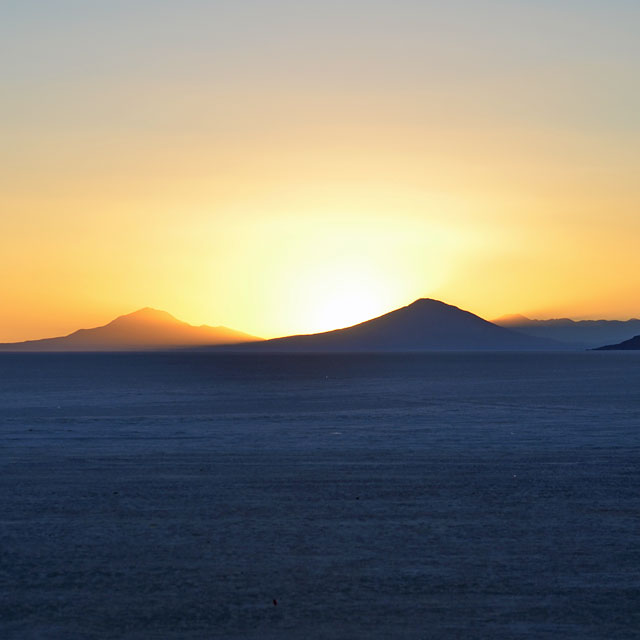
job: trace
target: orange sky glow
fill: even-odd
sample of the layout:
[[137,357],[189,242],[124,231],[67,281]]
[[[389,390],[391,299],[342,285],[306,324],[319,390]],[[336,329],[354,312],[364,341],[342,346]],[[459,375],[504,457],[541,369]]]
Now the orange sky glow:
[[0,106],[0,301],[0,342],[46,337],[106,323],[118,315],[151,305],[194,324],[224,325],[264,337],[320,331],[356,323],[423,297],[439,298],[490,319],[511,312],[537,317],[626,318],[640,315],[640,46],[635,27],[640,14],[637,3],[455,1],[449,4],[400,0],[393,2],[314,3],[277,1],[204,3],[192,0],[182,3],[58,3],[2,9],[0,35],[7,51],[0,62],[5,98]]

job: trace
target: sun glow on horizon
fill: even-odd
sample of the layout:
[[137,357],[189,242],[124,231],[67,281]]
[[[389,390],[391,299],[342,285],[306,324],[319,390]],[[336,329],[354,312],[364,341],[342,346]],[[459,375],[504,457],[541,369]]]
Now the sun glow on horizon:
[[[243,247],[245,251],[216,252],[216,261],[228,261],[235,282],[244,283],[240,288],[231,281],[224,294],[229,312],[249,319],[257,324],[247,327],[232,319],[240,328],[267,338],[326,331],[353,325],[407,304],[418,298],[432,293],[446,281],[450,263],[456,254],[473,247],[475,231],[456,232],[424,216],[402,226],[393,226],[394,211],[391,205],[364,203],[344,190],[338,199],[349,207],[326,206],[303,209],[303,203],[276,212],[277,202],[268,218],[255,218],[235,236],[229,236],[226,247]],[[435,208],[425,201],[425,210]]]
[[25,2],[0,10],[4,54],[0,60],[6,95],[2,105],[0,159],[0,342],[44,338],[102,324],[144,306],[162,309],[192,324],[223,325],[265,338],[330,330],[360,322],[429,296],[489,318],[520,312],[530,316],[626,318],[639,315],[640,267],[639,165],[640,41],[637,36],[640,4],[622,0],[598,3],[415,2],[208,2],[140,3],[41,3],[37,12]]
[[299,314],[306,319],[304,323],[308,328],[304,333],[316,333],[354,325],[388,311],[388,301],[390,297],[389,283],[379,277],[373,277],[362,270],[354,269],[348,271],[343,268],[338,268],[328,277],[317,274],[316,279],[307,280],[304,286],[309,293],[300,303]]

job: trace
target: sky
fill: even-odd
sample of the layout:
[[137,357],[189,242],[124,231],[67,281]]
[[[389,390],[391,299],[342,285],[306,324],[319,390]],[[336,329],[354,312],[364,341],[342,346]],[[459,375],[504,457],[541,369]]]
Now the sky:
[[264,337],[319,331],[353,324],[424,297],[437,298],[491,319],[512,312],[536,317],[625,318],[640,315],[640,3],[634,0],[392,0],[156,0],[64,1],[0,0],[0,342],[46,337],[100,324],[144,306],[163,309],[193,324],[221,324]]

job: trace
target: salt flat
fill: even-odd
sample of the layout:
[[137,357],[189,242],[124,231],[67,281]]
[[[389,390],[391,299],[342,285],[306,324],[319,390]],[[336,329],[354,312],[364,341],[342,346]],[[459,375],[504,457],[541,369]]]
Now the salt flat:
[[592,353],[267,356],[178,354],[3,354],[0,358],[1,485],[0,490],[0,636],[12,638],[636,638],[640,627],[640,358],[635,354]]

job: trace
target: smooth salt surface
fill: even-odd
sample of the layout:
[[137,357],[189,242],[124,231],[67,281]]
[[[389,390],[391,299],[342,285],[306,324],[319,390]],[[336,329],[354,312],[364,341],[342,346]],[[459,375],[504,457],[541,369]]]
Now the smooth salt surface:
[[7,638],[515,638],[637,638],[640,632],[640,362],[638,354],[595,353],[258,356],[177,353],[163,354],[0,354],[0,637]]

